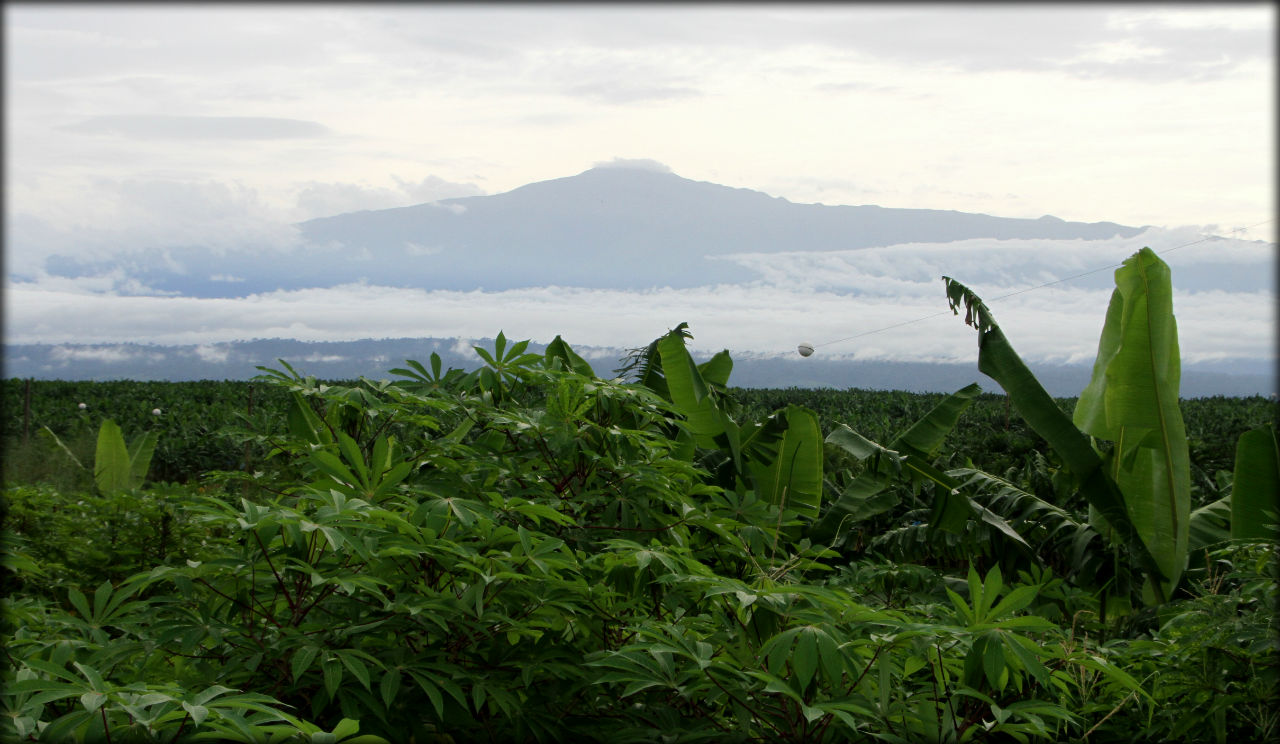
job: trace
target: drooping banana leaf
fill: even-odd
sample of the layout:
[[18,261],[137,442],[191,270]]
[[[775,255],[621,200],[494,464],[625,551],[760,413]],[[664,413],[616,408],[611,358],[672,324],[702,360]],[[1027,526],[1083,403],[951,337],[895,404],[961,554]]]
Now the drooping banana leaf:
[[982,392],[981,387],[975,382],[951,394],[910,427],[892,440],[889,447],[904,453],[917,455],[922,458],[932,457],[939,449],[946,438],[956,426],[960,416]]
[[1268,426],[1245,432],[1239,438],[1237,444],[1231,505],[1231,517],[1230,534],[1232,539],[1255,539],[1278,540],[1276,522],[1280,515],[1280,450],[1274,428]]
[[727,384],[733,368],[733,363],[728,350],[722,350],[716,354],[709,360],[697,366],[699,372],[702,376],[705,383],[714,387],[723,389]]
[[[1146,247],[1127,259],[1115,273],[1116,285],[1107,312],[1090,383],[1081,394],[1074,413],[1074,422],[1084,434],[1115,443],[1105,459],[1107,471],[1121,491],[1129,520],[1165,579],[1151,586],[1157,603],[1168,599],[1186,565],[1190,507],[1190,475],[1188,445],[1179,405],[1180,361],[1169,267]],[[1114,526],[1112,515],[1103,513],[1104,518]]]
[[1126,510],[1123,495],[1104,469],[1102,460],[1087,437],[1057,405],[1014,350],[985,304],[967,287],[949,277],[943,277],[950,307],[956,315],[960,306],[965,307],[965,323],[977,329],[979,338],[979,370],[998,382],[1009,396],[1011,405],[1027,423],[1059,453],[1068,469],[1076,475],[1081,493],[1090,505],[1105,517],[1122,542],[1133,545],[1138,559],[1147,570],[1160,574],[1160,569],[1139,539]]
[[1204,549],[1219,546],[1230,540],[1231,511],[1232,496],[1228,496],[1192,510],[1189,517],[1188,554],[1194,556]]

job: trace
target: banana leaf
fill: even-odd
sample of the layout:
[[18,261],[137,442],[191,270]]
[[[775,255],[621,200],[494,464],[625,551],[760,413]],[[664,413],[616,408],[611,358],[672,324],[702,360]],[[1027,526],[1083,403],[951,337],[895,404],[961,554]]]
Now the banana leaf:
[[748,461],[748,468],[752,475],[758,496],[767,502],[792,509],[802,515],[817,519],[820,507],[823,487],[823,439],[817,416],[812,410],[791,404],[781,412],[787,424],[778,443],[776,455],[766,460]]
[[1231,538],[1230,530],[1232,497],[1229,495],[1191,511],[1189,519],[1188,554],[1193,556],[1203,550],[1220,546],[1228,542]]
[[1014,350],[984,302],[967,287],[949,277],[943,277],[948,301],[954,314],[961,305],[965,308],[965,322],[977,330],[979,338],[979,370],[998,382],[1009,396],[1012,407],[1062,458],[1067,468],[1076,475],[1081,493],[1088,503],[1106,519],[1120,541],[1131,546],[1138,560],[1148,572],[1161,576],[1161,569],[1141,541],[1128,515],[1122,493],[1103,467],[1103,460],[1094,449],[1089,439],[1056,404]]
[[132,470],[129,453],[120,428],[114,421],[104,420],[100,427],[95,451],[94,472],[95,483],[102,494],[109,495],[125,491],[130,488]]
[[594,371],[590,364],[573,350],[558,334],[546,348],[544,354],[544,360],[547,365],[551,364],[552,360],[557,359],[562,361],[565,369],[570,370],[589,378],[595,378]]
[[[895,479],[904,479],[914,484],[933,482],[935,495],[930,523],[930,531],[939,529],[960,534],[974,511],[968,499],[958,491],[961,484],[954,478],[934,467],[930,461],[949,433],[954,429],[960,416],[982,391],[978,384],[971,384],[947,397],[908,429],[895,437],[887,447],[866,439],[846,425],[838,425],[826,439],[826,443],[843,450],[861,461],[870,461],[865,471],[853,480],[813,529],[812,538],[824,542],[832,539],[844,525],[891,508],[898,501],[880,494]],[[1007,525],[994,525],[1003,532],[1010,533]],[[987,515],[979,513],[985,520],[990,521]]]
[[713,446],[713,438],[724,432],[723,418],[696,364],[686,349],[683,336],[678,329],[658,339],[657,347],[670,400],[685,417],[690,430],[703,446]]
[[[1127,516],[1164,578],[1152,585],[1156,601],[1165,601],[1177,584],[1187,560],[1190,501],[1190,477],[1188,444],[1179,404],[1180,361],[1169,268],[1147,247],[1127,259],[1115,273],[1116,285],[1107,312],[1090,383],[1081,394],[1074,413],[1074,422],[1084,434],[1115,443],[1105,460],[1110,475],[1123,495]],[[1110,514],[1102,514],[1110,524],[1116,523]]]
[[1263,427],[1242,433],[1237,443],[1231,506],[1230,534],[1232,539],[1254,539],[1277,540],[1277,521],[1280,516],[1280,450],[1273,427]]

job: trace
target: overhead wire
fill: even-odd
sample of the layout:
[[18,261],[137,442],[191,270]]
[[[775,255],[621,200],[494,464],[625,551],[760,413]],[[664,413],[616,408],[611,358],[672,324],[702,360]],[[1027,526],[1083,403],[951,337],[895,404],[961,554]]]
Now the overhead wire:
[[[952,314],[951,309],[928,315],[827,342],[811,345],[814,349],[843,342],[943,316]],[[1123,263],[1116,263],[1022,289],[992,298],[993,302],[1040,289],[1111,269],[1119,268]],[[1160,251],[1154,251],[1160,256],[1177,250],[1224,237],[1217,235],[1207,235],[1197,240]],[[1274,222],[1273,218],[1249,226],[1233,228],[1226,233],[1244,233],[1254,228]]]

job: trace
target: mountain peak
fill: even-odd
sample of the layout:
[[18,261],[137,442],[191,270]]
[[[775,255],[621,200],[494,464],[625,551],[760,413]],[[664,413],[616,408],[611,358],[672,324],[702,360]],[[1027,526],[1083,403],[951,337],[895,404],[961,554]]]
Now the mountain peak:
[[608,170],[612,169],[627,170],[638,170],[675,175],[670,167],[659,161],[645,158],[633,159],[615,157],[610,161],[597,161],[590,170]]

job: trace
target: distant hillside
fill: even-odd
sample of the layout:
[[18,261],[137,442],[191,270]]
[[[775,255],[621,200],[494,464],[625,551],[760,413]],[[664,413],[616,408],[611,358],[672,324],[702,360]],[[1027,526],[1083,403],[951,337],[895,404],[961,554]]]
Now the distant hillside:
[[[258,340],[201,346],[164,346],[129,344],[95,345],[5,345],[3,374],[6,379],[21,378],[76,380],[140,379],[153,380],[249,379],[259,373],[256,365],[282,369],[276,359],[285,358],[298,372],[324,379],[354,379],[362,375],[375,379],[396,379],[388,371],[410,358],[427,364],[432,352],[439,353],[444,366],[472,370],[481,364],[470,345],[492,348],[492,340],[470,341],[441,338],[421,338],[312,343],[285,339]],[[895,362],[864,362],[822,358],[772,357],[744,354],[735,356],[731,384],[738,387],[769,388],[849,388],[949,393],[975,381],[989,392],[1001,392],[998,385],[972,365]],[[1215,367],[1183,366],[1181,397],[1269,395],[1276,390],[1274,373],[1261,362],[1235,367],[1235,375],[1222,370],[1233,368],[1227,362]],[[1091,370],[1087,365],[1029,365],[1051,395],[1075,398],[1087,383]],[[619,367],[626,350],[575,346],[601,376],[609,376]],[[530,351],[541,351],[543,347],[531,343]]]
[[[231,297],[281,289],[327,287],[359,280],[382,286],[464,290],[551,286],[573,286],[620,289],[679,288],[749,281],[758,277],[749,268],[720,258],[726,254],[845,250],[919,242],[949,242],[977,238],[1012,239],[1099,239],[1134,236],[1143,229],[1110,223],[1067,222],[1053,217],[1018,219],[942,210],[799,204],[747,189],[738,189],[649,170],[611,167],[590,169],[578,175],[530,184],[505,193],[452,199],[402,208],[355,212],[307,221],[298,226],[308,246],[287,255],[250,246],[220,254],[202,250],[150,251],[112,260],[111,267],[123,265],[127,274],[158,290],[199,297]],[[67,276],[93,275],[110,267],[57,255],[46,263],[51,274]]]

